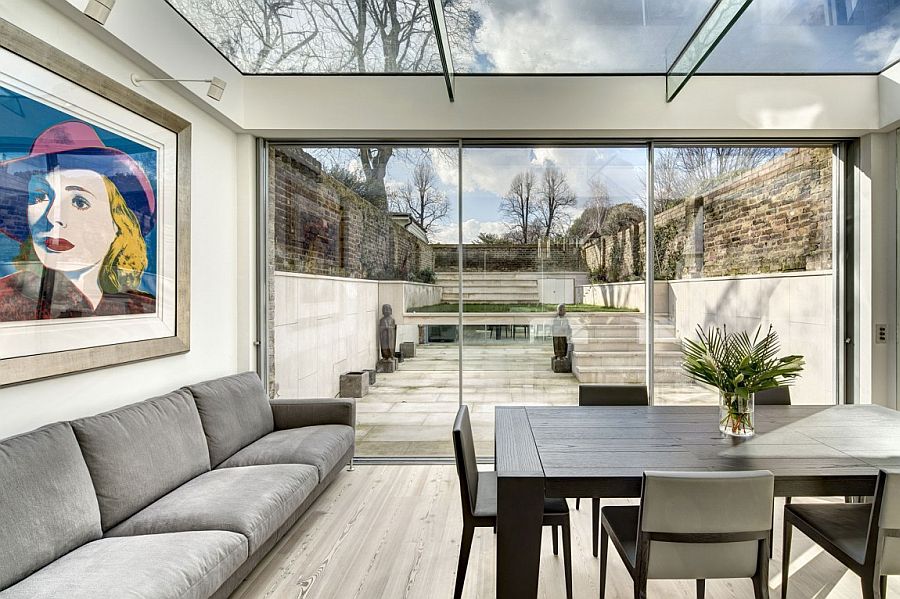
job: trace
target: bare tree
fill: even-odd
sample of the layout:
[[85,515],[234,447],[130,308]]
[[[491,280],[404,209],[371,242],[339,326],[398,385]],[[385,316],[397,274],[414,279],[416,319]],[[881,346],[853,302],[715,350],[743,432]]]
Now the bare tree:
[[611,207],[608,187],[602,179],[594,178],[589,181],[590,196],[583,212],[573,222],[567,234],[578,239],[583,239],[595,233],[604,233],[604,226],[608,219]]
[[783,148],[761,147],[742,147],[730,146],[712,147],[691,146],[660,149],[656,155],[654,163],[654,210],[660,212],[685,198],[701,194],[746,171],[759,166],[784,152]]
[[544,169],[538,193],[539,201],[537,207],[535,220],[541,234],[546,237],[561,233],[564,228],[568,225],[569,217],[565,209],[577,206],[577,196],[569,185],[565,173],[555,165],[547,163]]
[[509,221],[509,237],[526,245],[532,237],[532,226],[537,210],[537,203],[534,172],[529,169],[515,175],[509,187],[507,194],[502,198],[499,210]]
[[434,169],[430,162],[422,161],[417,164],[413,171],[412,179],[391,195],[391,208],[396,211],[406,213],[428,234],[432,232],[435,226],[445,219],[449,211],[449,202],[445,194],[437,188],[438,178]]
[[510,243],[510,241],[507,237],[491,233],[481,232],[473,242],[474,244],[483,245],[501,245]]

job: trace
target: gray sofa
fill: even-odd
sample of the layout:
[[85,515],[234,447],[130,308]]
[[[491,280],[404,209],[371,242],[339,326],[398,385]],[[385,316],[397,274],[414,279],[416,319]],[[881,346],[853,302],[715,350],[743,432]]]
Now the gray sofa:
[[0,442],[0,599],[204,598],[228,596],[350,461],[354,450],[355,405],[352,400],[268,400],[256,373],[246,373],[201,383],[96,416],[53,424]]

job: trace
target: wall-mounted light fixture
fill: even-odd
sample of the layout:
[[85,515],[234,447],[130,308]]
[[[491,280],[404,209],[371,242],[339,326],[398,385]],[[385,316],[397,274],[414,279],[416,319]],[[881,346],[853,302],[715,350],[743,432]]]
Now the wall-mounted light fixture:
[[132,83],[136,86],[140,86],[140,83],[148,81],[163,81],[186,82],[202,82],[210,84],[207,92],[207,96],[216,101],[220,101],[227,85],[225,81],[217,77],[213,77],[210,79],[188,79],[166,78],[139,78],[136,74],[132,74],[131,79]]
[[88,3],[83,12],[87,16],[102,25],[104,25],[117,0],[88,0]]

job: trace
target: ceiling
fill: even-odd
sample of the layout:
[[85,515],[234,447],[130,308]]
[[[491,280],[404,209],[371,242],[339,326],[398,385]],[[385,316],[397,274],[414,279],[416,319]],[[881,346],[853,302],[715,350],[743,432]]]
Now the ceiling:
[[[719,3],[715,0],[442,0],[448,38],[455,74],[522,74],[533,75],[590,74],[665,74],[708,14]],[[442,67],[428,0],[166,0],[182,16],[243,74],[440,74]],[[900,59],[900,0],[753,0],[699,68],[699,74],[878,74]]]

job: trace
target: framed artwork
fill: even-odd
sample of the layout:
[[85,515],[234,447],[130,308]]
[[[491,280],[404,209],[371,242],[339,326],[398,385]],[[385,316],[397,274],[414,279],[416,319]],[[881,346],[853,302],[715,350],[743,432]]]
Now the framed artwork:
[[189,123],[0,18],[0,386],[176,353],[189,351],[189,233],[190,127]]

